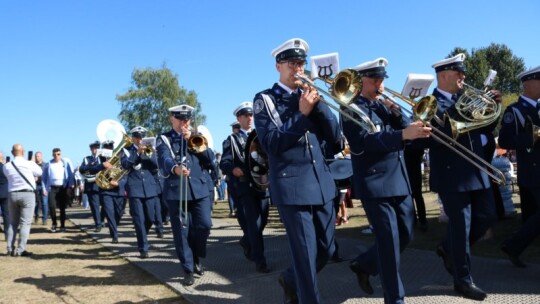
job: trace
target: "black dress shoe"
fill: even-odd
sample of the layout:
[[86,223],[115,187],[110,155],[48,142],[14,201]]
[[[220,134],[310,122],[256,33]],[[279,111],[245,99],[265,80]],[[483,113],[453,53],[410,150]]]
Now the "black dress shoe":
[[201,263],[196,263],[194,267],[194,273],[195,273],[200,276],[203,276],[205,274],[205,270]]
[[97,226],[94,231],[95,232],[100,232],[102,228],[101,226]]
[[141,259],[145,259],[149,257],[149,255],[147,251],[144,251],[140,253],[140,257]]
[[438,245],[436,248],[436,254],[440,257],[442,258],[444,266],[446,270],[449,274],[453,276],[453,267],[452,262],[446,251],[442,245]]
[[260,273],[267,273],[271,272],[270,268],[265,264],[261,264],[256,266],[256,271]]
[[188,286],[190,286],[194,284],[195,280],[193,273],[186,273],[184,277],[183,284],[183,285]]
[[16,254],[16,256],[27,257],[34,255],[32,254],[34,253],[24,250],[26,251],[21,252],[23,253]]
[[283,274],[280,274],[278,281],[284,292],[284,304],[295,304],[299,303],[297,295],[295,289],[289,286],[285,281]]
[[503,244],[500,249],[506,254],[511,262],[515,267],[522,268],[526,268],[527,266],[519,257],[519,256],[512,253],[510,251],[507,245]]
[[118,238],[113,238],[112,241],[113,244],[115,244],[119,243]]
[[163,233],[158,233],[157,236],[157,238],[162,239],[164,237]]
[[454,291],[455,291],[463,296],[463,297],[475,300],[479,300],[480,301],[484,300],[487,296],[487,294],[473,283],[468,284],[464,283],[460,284],[454,284]]
[[359,286],[366,294],[372,295],[374,292],[369,280],[369,273],[365,272],[356,261],[352,261],[349,266],[352,271],[356,274]]
[[242,246],[244,255],[247,259],[251,261],[252,260],[251,256],[251,252],[250,247],[242,237],[239,242],[240,245]]

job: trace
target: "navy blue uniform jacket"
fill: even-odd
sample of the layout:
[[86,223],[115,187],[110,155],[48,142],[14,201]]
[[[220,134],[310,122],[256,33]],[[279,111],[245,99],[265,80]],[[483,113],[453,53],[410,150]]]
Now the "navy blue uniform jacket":
[[[307,118],[299,110],[299,95],[295,93],[289,94],[276,83],[273,88],[256,94],[254,101],[254,120],[259,141],[268,155],[269,161],[270,195],[274,204],[295,205],[313,205],[322,204],[334,198],[336,194],[335,184],[325,160],[321,147],[323,142],[336,143],[340,140],[341,132],[337,119],[326,104],[319,101]],[[263,103],[262,93],[269,95],[282,123],[281,127],[276,125],[270,109]]]
[[137,155],[137,146],[133,145],[129,148],[123,150],[121,161],[122,168],[129,171],[127,179],[126,189],[129,197],[142,198],[148,198],[157,196],[159,194],[158,189],[159,186],[153,174],[158,170],[156,153],[154,153],[150,156],[143,154]]
[[195,154],[187,150],[187,142],[182,135],[173,130],[168,131],[157,138],[156,147],[159,167],[165,179],[163,192],[167,200],[180,200],[180,177],[172,172],[173,168],[181,162],[185,164],[190,171],[190,176],[187,177],[188,183],[187,200],[197,200],[210,196],[209,185],[211,178],[208,172],[215,166],[210,149],[208,149],[199,154]]
[[359,97],[353,102],[367,114],[378,130],[371,134],[366,130],[350,120],[343,117],[343,131],[348,140],[350,146],[353,169],[353,184],[352,193],[363,200],[367,199],[410,195],[411,192],[403,153],[404,145],[402,138],[402,130],[408,126],[411,121],[403,115],[398,117],[393,114],[382,104],[378,101],[372,103],[364,97]]
[[527,187],[540,187],[540,145],[537,143],[533,145],[533,139],[531,123],[536,126],[540,126],[540,122],[539,111],[527,101],[520,97],[518,101],[508,106],[505,111],[501,125],[499,136],[499,145],[505,149],[515,149],[517,154],[518,184]]
[[[432,139],[430,142],[430,186],[432,191],[437,192],[464,192],[490,188],[490,183],[488,175],[445,146]],[[492,132],[498,122],[495,122],[482,128],[472,130],[458,137],[457,141],[481,158],[484,159],[484,151],[481,140],[481,134]],[[459,120],[463,120],[457,113],[455,107],[454,102],[447,99],[436,88],[433,94],[437,99],[438,103],[437,116],[442,119],[445,112],[452,118]],[[444,127],[432,121],[432,125],[451,137],[451,131],[450,125],[447,121]]]

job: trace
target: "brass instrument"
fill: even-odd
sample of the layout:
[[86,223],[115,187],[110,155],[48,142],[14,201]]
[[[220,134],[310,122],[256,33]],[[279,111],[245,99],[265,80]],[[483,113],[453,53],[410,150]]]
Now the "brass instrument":
[[493,100],[494,96],[491,92],[479,90],[465,83],[464,84],[466,88],[455,104],[456,111],[465,121],[458,121],[448,117],[452,130],[452,135],[454,139],[460,135],[469,131],[487,126],[496,121],[500,116],[502,109],[501,105]]
[[127,135],[123,126],[119,122],[108,119],[100,122],[97,127],[97,136],[100,141],[103,142],[107,140],[112,140],[119,143],[114,149],[111,157],[108,161],[112,166],[111,168],[102,170],[96,174],[95,179],[96,184],[102,189],[108,190],[116,187],[111,184],[112,181],[118,182],[127,172],[127,170],[122,169],[121,164],[120,153],[123,148],[130,147],[133,143],[132,139]]
[[208,147],[208,143],[207,138],[201,135],[193,135],[187,140],[188,150],[191,152],[197,154],[204,152]]
[[[341,71],[333,78],[315,78],[311,79],[309,76],[297,74],[294,76],[304,84],[315,88],[319,92],[329,97],[336,102],[340,106],[336,106],[321,98],[320,101],[326,104],[331,108],[338,112],[345,117],[349,119],[370,133],[374,133],[377,129],[370,119],[368,115],[355,105],[351,104],[357,96],[361,93],[362,87],[362,83],[361,78],[356,70],[346,69]],[[319,79],[331,86],[328,92],[321,88],[314,85],[313,80]],[[357,114],[359,116],[360,120],[353,117],[350,112]],[[308,69],[304,72],[309,74]]]
[[[412,116],[415,121],[421,121],[425,125],[432,128],[432,133],[431,137],[438,142],[442,144],[488,175],[498,184],[505,184],[506,181],[503,173],[479,156],[459,143],[456,138],[448,136],[442,131],[436,128],[432,127],[430,121],[436,118],[437,106],[437,100],[433,95],[423,97],[417,102],[410,98],[404,96],[395,91],[388,88],[385,88],[389,93],[399,98],[411,106],[412,106],[412,111],[402,108],[402,110]],[[389,96],[381,92],[378,92],[385,98],[391,101],[392,103],[397,104],[395,100]],[[479,164],[482,164],[491,170],[488,170]],[[452,129],[452,133],[454,133],[454,129]],[[453,128],[452,121],[450,122]]]
[[128,148],[134,144],[131,138],[125,134],[124,134],[121,142],[114,148],[113,153],[111,157],[108,161],[112,166],[111,168],[105,169],[97,173],[96,178],[96,183],[101,189],[108,190],[117,186],[111,184],[112,181],[118,183],[122,177],[129,172],[121,167],[121,152],[123,148]]

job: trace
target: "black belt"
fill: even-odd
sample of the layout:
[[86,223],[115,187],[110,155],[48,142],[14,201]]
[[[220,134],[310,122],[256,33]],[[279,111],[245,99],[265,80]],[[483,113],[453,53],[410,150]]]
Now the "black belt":
[[23,189],[19,190],[11,191],[12,193],[15,192],[35,192],[33,190],[27,189]]
[[51,186],[51,188],[56,189],[60,189],[64,187],[62,186]]

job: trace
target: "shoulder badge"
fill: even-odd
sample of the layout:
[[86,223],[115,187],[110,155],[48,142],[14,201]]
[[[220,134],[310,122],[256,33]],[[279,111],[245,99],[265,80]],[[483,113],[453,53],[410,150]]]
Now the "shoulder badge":
[[509,124],[513,122],[514,120],[514,115],[513,113],[509,111],[504,114],[503,119],[504,123]]
[[253,104],[253,110],[255,114],[256,114],[260,113],[263,109],[264,107],[264,103],[262,99],[257,99]]

